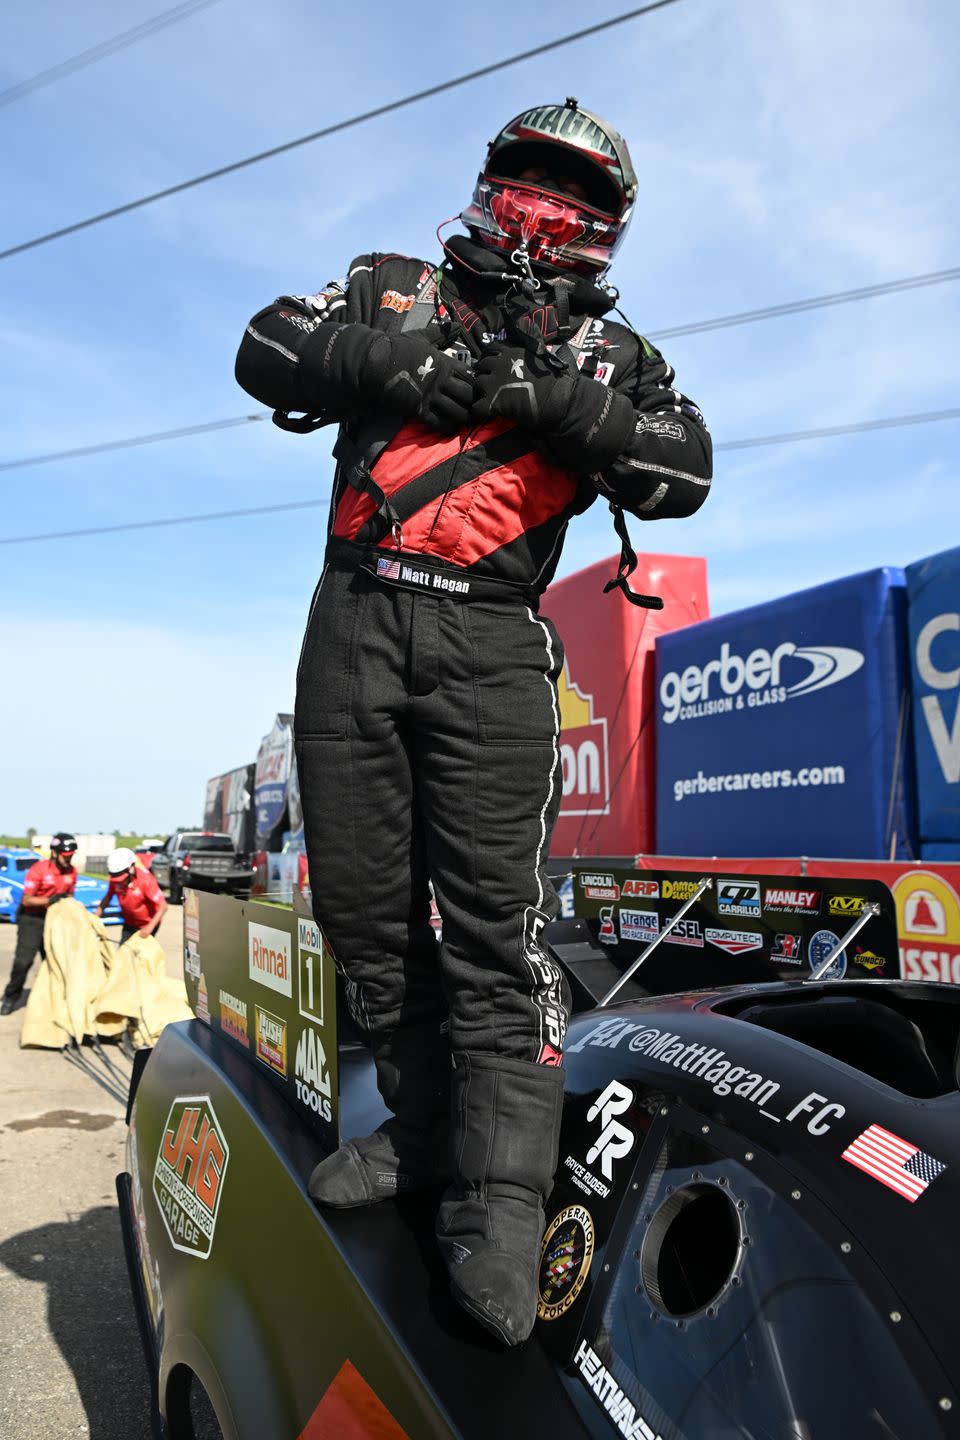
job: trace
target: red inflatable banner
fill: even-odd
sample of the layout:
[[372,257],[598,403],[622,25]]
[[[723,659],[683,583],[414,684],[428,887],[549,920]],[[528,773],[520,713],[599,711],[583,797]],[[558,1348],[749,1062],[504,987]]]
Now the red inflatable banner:
[[567,655],[559,685],[563,798],[551,849],[554,856],[628,855],[654,846],[655,640],[659,634],[709,618],[705,559],[695,557],[642,555],[629,584],[637,592],[662,596],[664,608],[658,611],[628,604],[617,590],[604,596],[603,585],[617,572],[617,558],[603,560],[549,586],[540,608],[557,624]]

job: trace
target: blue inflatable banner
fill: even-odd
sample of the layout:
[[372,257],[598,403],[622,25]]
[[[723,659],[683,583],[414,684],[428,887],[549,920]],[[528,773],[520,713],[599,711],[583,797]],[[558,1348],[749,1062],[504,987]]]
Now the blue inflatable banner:
[[770,856],[803,854],[817,857],[886,858],[913,854],[913,797],[908,752],[909,707],[906,686],[906,601],[903,571],[884,567],[663,635],[657,639],[657,849],[662,855]]
[[960,548],[954,548],[913,564],[907,569],[908,617],[914,715],[914,746],[918,799],[919,832],[924,841],[960,843]]

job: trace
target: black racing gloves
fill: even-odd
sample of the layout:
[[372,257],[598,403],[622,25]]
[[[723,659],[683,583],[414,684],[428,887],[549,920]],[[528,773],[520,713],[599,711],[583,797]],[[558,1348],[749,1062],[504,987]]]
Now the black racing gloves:
[[602,470],[625,450],[635,426],[634,410],[628,399],[590,377],[554,373],[545,362],[526,354],[503,350],[483,356],[473,374],[483,393],[472,407],[471,418],[474,424],[497,415],[537,434],[542,447],[556,462],[581,474],[590,474]]
[[341,406],[379,405],[405,416],[418,418],[434,428],[452,434],[471,423],[471,408],[479,392],[470,370],[460,361],[440,351],[419,335],[389,335],[359,323],[323,327],[311,336],[301,352],[301,372],[307,389],[315,386],[322,396]]

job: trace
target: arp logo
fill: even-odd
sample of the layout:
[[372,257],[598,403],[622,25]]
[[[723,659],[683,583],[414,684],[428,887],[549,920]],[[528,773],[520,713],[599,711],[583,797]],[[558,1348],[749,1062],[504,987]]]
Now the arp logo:
[[866,902],[865,898],[861,896],[831,895],[828,901],[828,914],[854,919],[861,913]]
[[622,887],[622,897],[629,898],[659,899],[660,893],[659,881],[654,880],[633,878],[624,880]]
[[160,1145],[153,1177],[153,1192],[171,1243],[176,1250],[206,1260],[211,1252],[230,1148],[208,1096],[176,1097],[170,1108]]
[[616,1080],[610,1082],[588,1111],[587,1120],[593,1122],[599,1117],[602,1127],[600,1135],[591,1146],[586,1155],[587,1165],[593,1165],[599,1157],[603,1176],[610,1183],[613,1179],[613,1162],[626,1156],[632,1148],[635,1140],[635,1134],[615,1118],[631,1107],[634,1097],[633,1092]]

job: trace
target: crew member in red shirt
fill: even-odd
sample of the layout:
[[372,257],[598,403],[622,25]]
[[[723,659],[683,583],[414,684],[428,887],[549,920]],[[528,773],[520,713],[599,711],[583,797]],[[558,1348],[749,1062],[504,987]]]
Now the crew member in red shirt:
[[167,905],[158,883],[149,870],[139,864],[133,850],[122,846],[111,853],[107,861],[107,868],[110,879],[107,891],[96,911],[101,918],[112,896],[116,896],[123,920],[121,944],[137,933],[144,937],[156,933]]
[[0,1016],[5,1016],[15,1009],[21,995],[26,977],[37,952],[45,956],[43,937],[46,912],[50,905],[65,895],[72,895],[78,877],[71,861],[77,850],[76,837],[66,832],[56,832],[50,843],[51,858],[35,862],[26,873],[24,890],[17,916],[17,940],[11,973],[0,1004]]

